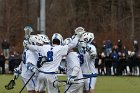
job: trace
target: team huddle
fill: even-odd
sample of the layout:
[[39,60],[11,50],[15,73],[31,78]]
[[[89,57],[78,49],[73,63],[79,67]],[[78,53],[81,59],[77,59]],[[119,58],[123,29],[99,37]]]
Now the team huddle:
[[[21,76],[24,84],[26,84],[26,88],[28,92],[29,93],[46,93],[44,92],[51,93],[60,93],[59,87],[61,84],[58,79],[56,71],[57,72],[63,57],[65,56],[66,57],[67,81],[65,85],[65,88],[64,93],[93,93],[94,87],[95,87],[96,79],[97,75],[96,74],[97,72],[94,65],[96,56],[97,54],[95,46],[90,43],[94,40],[94,34],[90,32],[86,32],[83,27],[77,27],[75,30],[75,34],[70,38],[66,38],[64,41],[62,35],[58,33],[54,33],[51,40],[45,35],[42,34],[32,35],[25,36],[25,40],[23,42],[24,49],[23,56],[23,60],[19,66],[19,67],[15,69],[14,76],[18,77],[20,72],[21,72]],[[34,30],[30,27],[28,26],[24,28],[25,32],[29,31],[30,33]]]

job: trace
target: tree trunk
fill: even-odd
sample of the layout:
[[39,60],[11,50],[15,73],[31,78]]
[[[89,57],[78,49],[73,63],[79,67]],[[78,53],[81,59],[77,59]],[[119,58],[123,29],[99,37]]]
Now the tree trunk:
[[115,0],[112,0],[111,5],[111,32],[112,30],[114,40],[115,40],[116,34],[115,35],[116,27],[116,13]]
[[130,2],[131,15],[131,32],[132,30],[131,35],[131,40],[133,40],[135,35],[134,36],[135,32],[135,30],[134,26],[135,28],[134,21],[134,7],[133,9],[134,1],[132,0]]

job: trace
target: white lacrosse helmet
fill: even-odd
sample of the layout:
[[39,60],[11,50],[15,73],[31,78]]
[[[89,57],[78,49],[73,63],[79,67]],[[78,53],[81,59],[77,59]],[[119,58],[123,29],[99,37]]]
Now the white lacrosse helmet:
[[59,40],[61,46],[63,43],[63,39],[62,35],[58,33],[54,33],[52,37],[52,45],[54,41],[55,40]]
[[47,35],[39,34],[36,35],[45,43],[50,43],[50,41]]
[[83,41],[87,43],[91,43],[94,39],[94,34],[90,32],[85,32],[84,34],[83,32],[82,38],[81,36],[80,41]]
[[66,38],[63,42],[64,45],[68,45],[72,40],[71,38]]
[[43,41],[36,35],[30,35],[29,42],[30,44],[34,45],[38,45],[38,44],[42,45],[43,43]]

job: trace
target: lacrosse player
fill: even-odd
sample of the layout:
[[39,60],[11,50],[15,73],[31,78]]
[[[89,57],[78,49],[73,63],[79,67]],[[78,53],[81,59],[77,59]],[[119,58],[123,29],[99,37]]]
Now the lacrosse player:
[[[26,83],[30,78],[33,74],[34,72],[35,74],[35,76],[30,80],[26,86],[28,93],[35,93],[36,79],[36,77],[38,73],[39,72],[37,67],[36,67],[38,59],[39,55],[38,57],[38,53],[37,51],[33,51],[26,49],[25,48],[23,55],[23,61],[21,65],[22,67],[21,76],[24,84],[26,84]],[[29,39],[29,43],[33,45],[42,45],[43,43],[39,38],[37,35],[31,35]]]
[[[33,28],[32,27],[27,25],[27,26],[24,27],[25,34],[24,39],[24,41],[29,39],[31,31],[32,32],[33,32]],[[21,73],[22,65],[22,61],[20,65],[16,68],[14,70],[14,75],[16,78],[17,80],[18,78]],[[25,52],[27,49],[24,49]],[[25,60],[23,58],[22,58],[22,60]],[[24,45],[24,42],[23,43]],[[24,55],[24,54],[23,53],[23,55]]]
[[[47,35],[41,34],[37,34],[37,35],[43,42],[43,46],[50,45],[50,41]],[[42,62],[43,57],[39,52],[39,59],[37,63],[37,67],[40,68],[43,64],[43,60]]]
[[89,32],[85,32],[80,39],[78,44],[78,48],[80,56],[79,55],[81,66],[82,72],[84,77],[85,77],[89,78],[84,80],[85,85],[84,83],[85,91],[87,93],[92,93],[92,92],[94,89],[96,81],[96,77],[97,71],[95,68],[94,62],[95,64],[95,58],[97,54],[95,46],[90,43],[92,42],[94,38],[94,34]]
[[75,32],[75,36],[74,34],[73,39],[71,43],[67,45],[62,46],[63,41],[63,37],[59,34],[57,33],[53,34],[52,39],[52,45],[41,46],[29,45],[28,44],[24,46],[31,50],[34,50],[40,52],[41,54],[44,58],[45,59],[44,62],[43,66],[40,68],[40,72],[38,76],[39,84],[37,85],[39,85],[37,89],[37,93],[44,93],[44,91],[43,91],[46,85],[47,85],[48,93],[58,93],[58,88],[56,87],[54,87],[53,82],[58,79],[57,78],[55,71],[56,73],[57,71],[63,56],[68,54],[68,50],[73,48],[77,45],[78,41],[81,36],[85,31],[83,30],[78,30],[76,31]]
[[[75,81],[73,80],[83,78],[82,71],[80,65],[80,61],[78,57],[78,53],[75,51],[73,50],[76,49],[76,48],[72,49],[71,49],[68,54],[66,58],[66,62],[67,66],[66,64],[67,69],[67,73],[68,79],[67,84],[65,89],[65,93],[83,93],[83,91],[84,81],[82,80]],[[64,41],[64,45],[68,45],[72,40],[71,38],[66,38]]]

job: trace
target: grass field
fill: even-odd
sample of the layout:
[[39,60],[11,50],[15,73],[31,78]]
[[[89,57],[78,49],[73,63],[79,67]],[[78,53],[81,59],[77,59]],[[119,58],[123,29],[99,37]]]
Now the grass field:
[[[100,76],[102,77],[98,77],[97,82],[95,89],[95,93],[140,93],[140,77],[119,77],[111,76],[113,77],[104,76]],[[12,77],[12,75],[0,75],[0,93],[18,93],[22,87],[23,86],[21,80],[22,79],[18,79],[16,82],[16,85],[14,89],[12,90],[6,90],[4,87],[4,85],[8,83],[8,82]],[[61,87],[61,93],[63,93],[63,87]],[[26,90],[25,90],[21,93],[26,93]],[[58,78],[62,79],[65,77],[60,77]]]

